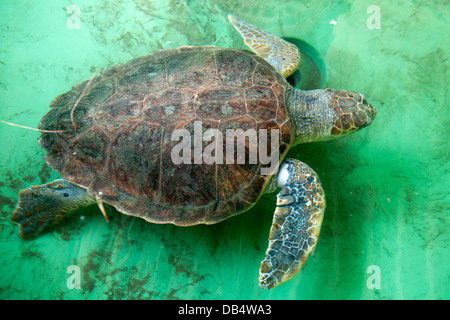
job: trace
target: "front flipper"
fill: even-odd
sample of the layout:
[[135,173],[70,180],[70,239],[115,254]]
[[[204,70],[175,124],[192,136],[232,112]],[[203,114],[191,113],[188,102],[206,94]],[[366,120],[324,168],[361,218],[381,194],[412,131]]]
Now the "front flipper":
[[96,203],[94,199],[87,194],[86,190],[62,179],[59,179],[43,185],[35,186],[20,191],[17,206],[10,219],[19,225],[19,235],[22,239],[37,236],[46,228],[58,223],[69,213],[80,207]]
[[274,213],[273,222],[270,233],[269,244],[265,259],[261,262],[259,282],[262,288],[270,289],[288,280],[295,275],[315,248],[319,235],[325,208],[325,202],[324,193],[319,179],[315,172],[307,165],[295,159],[284,160],[279,170],[277,182],[281,190],[277,196],[277,207]]
[[227,15],[230,22],[241,35],[246,45],[250,47],[253,51],[273,66],[282,76],[286,78],[291,75],[294,71],[298,69],[300,62],[300,53],[297,47],[279,37],[264,31],[242,20],[237,18],[232,15]]

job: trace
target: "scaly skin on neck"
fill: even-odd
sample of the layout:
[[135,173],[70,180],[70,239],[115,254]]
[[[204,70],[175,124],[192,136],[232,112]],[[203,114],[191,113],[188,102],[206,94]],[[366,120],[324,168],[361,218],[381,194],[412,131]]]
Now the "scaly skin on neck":
[[339,137],[356,131],[366,126],[370,125],[376,114],[376,110],[368,103],[362,94],[348,91],[329,89],[321,89],[305,91],[298,89],[290,88],[287,93],[287,108],[296,133],[296,138],[294,144],[310,142],[324,141]]

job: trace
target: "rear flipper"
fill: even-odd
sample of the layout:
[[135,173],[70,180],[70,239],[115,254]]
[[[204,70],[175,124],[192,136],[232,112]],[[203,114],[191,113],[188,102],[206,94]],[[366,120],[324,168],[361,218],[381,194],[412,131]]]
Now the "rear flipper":
[[80,207],[90,205],[96,203],[96,200],[89,196],[85,189],[81,188],[62,179],[58,179],[54,181],[43,185],[35,186],[20,191],[17,206],[10,219],[19,225],[19,236],[23,239],[37,236],[46,228],[54,225],[58,223],[69,213]]
[[317,175],[309,166],[295,159],[284,160],[280,168],[277,181],[281,189],[277,196],[277,207],[275,211],[269,239],[269,245],[265,259],[261,262],[259,282],[262,288],[270,289],[288,280],[295,275],[315,248],[318,238],[325,208],[325,202],[324,193]]

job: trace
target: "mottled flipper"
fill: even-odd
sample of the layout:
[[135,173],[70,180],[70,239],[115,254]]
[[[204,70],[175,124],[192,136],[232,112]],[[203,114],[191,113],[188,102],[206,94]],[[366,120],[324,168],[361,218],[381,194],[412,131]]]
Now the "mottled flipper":
[[264,31],[246,22],[231,15],[228,16],[229,21],[242,36],[246,45],[247,45],[256,53],[272,65],[282,76],[286,78],[292,74],[298,67],[300,63],[300,53],[297,47],[279,37]]
[[325,208],[325,202],[324,193],[317,175],[309,166],[295,159],[284,160],[280,168],[277,181],[281,189],[277,196],[277,207],[275,211],[269,239],[269,245],[265,259],[261,262],[259,282],[261,287],[270,289],[286,281],[295,275],[313,251],[318,239]]
[[96,203],[96,200],[89,196],[85,189],[81,188],[62,179],[59,179],[43,185],[35,186],[20,191],[18,204],[10,219],[19,225],[19,236],[22,238],[28,238],[36,236],[40,233],[47,227],[57,224],[69,213],[80,207],[90,205]]

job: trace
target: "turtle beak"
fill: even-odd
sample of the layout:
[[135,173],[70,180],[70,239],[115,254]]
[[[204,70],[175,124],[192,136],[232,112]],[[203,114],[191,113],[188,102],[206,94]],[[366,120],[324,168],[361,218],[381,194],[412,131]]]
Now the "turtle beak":
[[362,107],[361,108],[362,112],[364,112],[366,116],[366,122],[361,125],[360,128],[366,127],[366,126],[370,125],[375,118],[376,116],[377,111],[376,110],[372,105],[368,103],[364,95],[363,94],[359,94],[362,98],[362,104],[361,102]]
[[363,98],[362,102],[359,107],[359,109],[356,114],[353,115],[354,119],[354,124],[357,129],[358,130],[365,127],[369,126],[372,123],[376,116],[376,109]]

